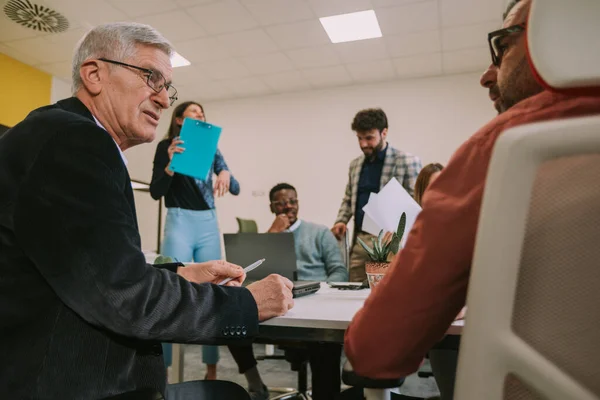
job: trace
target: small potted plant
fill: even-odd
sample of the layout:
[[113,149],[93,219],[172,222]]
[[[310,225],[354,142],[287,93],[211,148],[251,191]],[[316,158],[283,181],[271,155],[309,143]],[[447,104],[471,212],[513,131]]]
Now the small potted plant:
[[365,267],[370,287],[373,290],[385,275],[390,265],[388,259],[390,254],[397,254],[401,246],[401,242],[406,226],[406,214],[403,212],[399,221],[397,231],[392,234],[391,240],[384,240],[384,232],[382,229],[377,238],[372,238],[372,247],[370,247],[363,241],[359,238],[357,238],[360,244],[366,251],[371,261],[366,263]]

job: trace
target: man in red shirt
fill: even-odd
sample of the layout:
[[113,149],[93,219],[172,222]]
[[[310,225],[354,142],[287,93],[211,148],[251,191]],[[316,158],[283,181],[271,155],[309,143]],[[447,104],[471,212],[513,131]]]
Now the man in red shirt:
[[525,31],[531,0],[512,1],[505,17],[503,29],[494,33],[492,56],[493,64],[482,78],[482,85],[490,89],[490,96],[500,114],[477,132],[458,149],[438,178],[427,190],[423,200],[423,208],[412,229],[405,246],[395,259],[391,271],[367,300],[348,328],[345,339],[345,351],[356,373],[371,378],[395,378],[409,375],[417,370],[426,352],[440,340],[465,303],[480,209],[487,170],[495,142],[501,133],[516,126],[529,123],[596,114],[600,114],[600,98],[557,94],[546,90],[536,81],[527,59]]

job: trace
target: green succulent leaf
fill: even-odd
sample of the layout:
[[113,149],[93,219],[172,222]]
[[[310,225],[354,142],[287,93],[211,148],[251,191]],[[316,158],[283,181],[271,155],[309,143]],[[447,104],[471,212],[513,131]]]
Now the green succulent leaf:
[[401,241],[400,237],[396,234],[394,233],[393,237],[390,243],[390,250],[393,254],[397,254],[400,248],[400,241]]
[[403,212],[399,221],[396,236],[397,234],[398,240],[399,243],[401,241],[404,234],[405,229],[406,225],[406,214],[407,213]]
[[365,242],[359,238],[357,238],[357,239],[359,243],[365,250],[369,256],[372,260],[375,260],[376,256],[374,252],[371,248],[369,248],[367,244],[363,243]]

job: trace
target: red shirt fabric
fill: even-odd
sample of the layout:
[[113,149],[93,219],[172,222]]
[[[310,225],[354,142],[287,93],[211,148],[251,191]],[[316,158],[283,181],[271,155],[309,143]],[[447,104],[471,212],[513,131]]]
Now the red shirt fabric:
[[461,146],[452,157],[448,165],[426,191],[420,213],[409,235],[406,245],[394,259],[387,275],[366,301],[363,308],[356,314],[345,334],[345,352],[357,374],[373,378],[395,378],[409,375],[417,370],[426,352],[441,339],[465,303],[476,233],[486,176],[494,144],[501,133],[513,127],[530,123],[590,115],[600,114],[600,98],[573,96],[545,91],[518,104],[489,122]]

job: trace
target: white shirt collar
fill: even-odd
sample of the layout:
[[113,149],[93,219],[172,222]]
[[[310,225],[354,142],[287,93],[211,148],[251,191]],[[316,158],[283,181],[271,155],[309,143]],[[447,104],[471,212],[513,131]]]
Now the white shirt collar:
[[298,229],[298,228],[301,224],[301,220],[297,219],[296,222],[287,229],[286,228],[286,232],[293,232]]
[[[113,139],[123,161],[126,167],[128,165],[128,161],[123,152],[118,145],[114,139]],[[106,131],[106,129],[99,121],[94,115],[93,117],[97,125]]]

